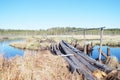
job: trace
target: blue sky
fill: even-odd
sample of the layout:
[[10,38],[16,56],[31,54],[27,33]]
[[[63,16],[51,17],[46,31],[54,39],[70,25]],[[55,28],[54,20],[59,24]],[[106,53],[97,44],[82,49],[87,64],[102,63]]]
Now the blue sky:
[[72,27],[89,28],[96,28],[100,27],[105,26],[108,28],[120,28],[120,0],[0,0],[0,28],[5,29],[47,29],[53,27],[66,27],[70,26]]

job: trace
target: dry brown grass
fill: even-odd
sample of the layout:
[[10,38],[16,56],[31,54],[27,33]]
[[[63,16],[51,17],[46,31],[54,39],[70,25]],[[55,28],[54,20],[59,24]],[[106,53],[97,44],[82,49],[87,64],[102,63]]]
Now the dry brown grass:
[[[24,49],[35,50],[45,50],[49,49],[49,47],[51,43],[52,42],[47,41],[46,42],[47,38],[46,39],[42,38],[43,39],[39,38],[29,38],[27,39],[22,42],[14,42],[10,43],[10,46],[15,47],[20,49]],[[42,42],[41,43],[41,41],[42,41]]]
[[108,57],[105,64],[109,66],[111,69],[115,69],[118,68],[119,64],[118,58],[115,56],[112,56]]
[[75,74],[71,74],[68,70],[67,66],[68,66],[67,62],[61,57],[60,56],[56,56],[52,55],[49,51],[36,52],[32,51],[33,52],[29,51],[25,51],[25,55],[23,57],[17,56],[9,60],[5,60],[1,55],[0,62],[0,80],[82,80],[81,75]]
[[[72,41],[77,40],[79,44],[83,46],[84,44],[84,36],[82,35],[50,35],[52,36],[48,35],[47,37],[52,39],[56,41],[56,42],[60,42],[61,40],[65,40],[69,42],[74,42]],[[103,45],[112,46],[117,47],[115,46],[120,46],[120,35],[103,35],[103,37],[102,41]],[[100,44],[100,40],[98,39],[100,39],[100,35],[86,35],[86,44],[89,43],[91,43],[91,41],[94,45],[99,44]]]
[[10,46],[15,47],[21,49],[25,49],[27,45],[27,43],[25,42],[14,42],[10,44]]
[[[58,43],[62,40],[64,40],[70,43],[73,43],[77,41],[77,43],[81,45],[81,46],[85,46],[83,45],[86,43],[87,44],[89,43],[89,45],[92,41],[93,45],[100,45],[100,36],[98,35],[86,35],[86,42],[84,41],[84,39],[83,35],[51,35],[51,36],[49,35],[45,37],[41,36],[36,36],[29,38],[28,38],[23,42],[14,42],[10,44],[12,46],[17,48],[24,49],[37,50],[48,49],[50,45],[50,44],[51,43],[44,40],[48,39],[52,40]],[[102,39],[103,46],[111,46],[116,47],[120,46],[120,37],[119,35],[113,36],[107,35],[103,35],[103,41]],[[44,42],[40,42],[40,40],[46,41]]]

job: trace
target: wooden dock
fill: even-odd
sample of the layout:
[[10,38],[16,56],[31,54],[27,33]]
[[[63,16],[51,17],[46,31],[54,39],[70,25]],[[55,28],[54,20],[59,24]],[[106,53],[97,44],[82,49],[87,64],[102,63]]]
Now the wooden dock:
[[51,52],[55,55],[61,56],[68,62],[69,66],[70,69],[69,69],[72,73],[76,73],[83,74],[85,78],[85,79],[90,80],[110,80],[108,79],[107,79],[109,72],[110,74],[113,70],[106,65],[98,61],[97,61],[94,59],[90,57],[83,52],[77,49],[66,42],[62,40],[59,44],[60,45],[58,45],[54,43],[51,44],[50,49],[51,47]]

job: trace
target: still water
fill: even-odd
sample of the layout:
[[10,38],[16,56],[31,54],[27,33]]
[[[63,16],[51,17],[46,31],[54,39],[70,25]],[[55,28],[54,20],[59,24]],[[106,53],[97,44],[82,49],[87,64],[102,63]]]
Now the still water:
[[[119,60],[120,62],[120,47],[113,47],[103,46],[102,49],[103,52],[106,53],[107,53],[107,48],[111,48],[110,49],[111,56],[116,56]],[[92,58],[96,59],[97,57],[98,59],[99,54],[98,50],[99,46],[95,46],[93,49],[92,54]],[[104,57],[101,58],[104,59]]]
[[24,40],[11,40],[13,41],[9,40],[4,40],[6,41],[0,41],[0,54],[3,55],[4,55],[4,57],[8,59],[17,55],[19,55],[23,56],[24,52],[24,50],[21,50],[10,46],[8,45],[12,42],[19,42]]
[[[23,56],[24,54],[24,50],[20,50],[20,49],[9,46],[10,43],[13,42],[19,42],[24,40],[15,40],[9,41],[11,40],[4,40],[6,41],[1,41],[0,44],[0,54],[4,55],[5,58],[9,58],[8,59],[17,55]],[[112,56],[116,56],[119,60],[120,62],[120,47],[108,47],[110,48],[110,52]],[[93,48],[92,55],[91,57],[95,59],[98,58],[99,54],[98,50],[99,46],[96,46]],[[103,45],[102,50],[105,54],[106,52],[107,54],[107,50],[108,46],[104,46]],[[101,58],[104,59],[104,57]]]

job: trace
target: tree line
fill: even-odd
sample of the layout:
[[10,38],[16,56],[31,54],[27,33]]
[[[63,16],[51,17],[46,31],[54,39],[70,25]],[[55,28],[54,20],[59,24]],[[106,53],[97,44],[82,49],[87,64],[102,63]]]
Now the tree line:
[[[83,35],[85,32],[87,36],[88,35],[99,35],[100,33],[100,29],[92,28],[93,29],[86,28],[88,29],[82,28],[68,27],[53,27],[55,28],[50,28],[45,30],[39,29],[41,30],[18,30],[6,29],[8,30],[4,29],[0,29],[0,35]],[[120,29],[114,28],[116,29],[104,29],[104,33],[102,34],[107,35],[120,35]]]

